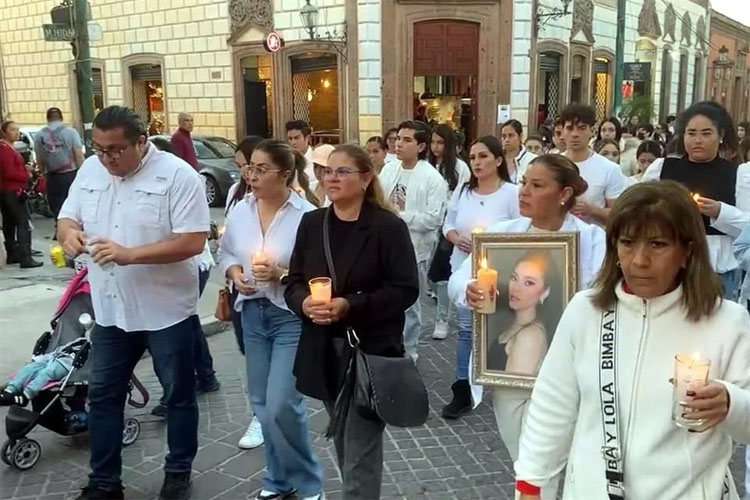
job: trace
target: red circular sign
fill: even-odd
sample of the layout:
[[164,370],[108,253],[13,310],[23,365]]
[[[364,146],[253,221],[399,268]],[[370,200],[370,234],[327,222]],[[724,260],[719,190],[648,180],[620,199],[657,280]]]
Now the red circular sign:
[[279,51],[283,45],[283,41],[280,35],[276,31],[271,31],[267,36],[264,43],[265,49],[273,53],[274,53]]

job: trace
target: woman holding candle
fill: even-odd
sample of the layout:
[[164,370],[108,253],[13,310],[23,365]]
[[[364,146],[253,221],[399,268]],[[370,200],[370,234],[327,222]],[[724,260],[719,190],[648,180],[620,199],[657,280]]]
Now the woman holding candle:
[[720,151],[736,151],[737,141],[736,131],[729,113],[717,103],[701,102],[693,105],[683,112],[678,119],[676,133],[679,158],[656,159],[643,174],[643,180],[674,180],[684,185],[690,192],[698,194],[697,203],[702,216],[708,243],[710,260],[721,281],[726,299],[735,300],[739,288],[740,270],[732,251],[732,244],[750,218],[746,208],[740,209],[742,203],[750,198],[750,184],[737,181],[738,166],[722,158]]
[[[407,226],[386,202],[367,152],[355,145],[339,145],[330,156],[330,166],[324,173],[324,182],[331,207],[305,214],[298,230],[285,295],[288,306],[303,319],[303,328],[294,368],[298,389],[305,395],[322,401],[331,415],[339,389],[339,373],[350,352],[344,340],[347,327],[354,329],[360,340],[359,347],[367,353],[393,357],[404,357],[403,333],[404,313],[418,298],[419,282],[415,256]],[[384,422],[364,419],[353,407],[349,407],[342,426],[332,430],[343,481],[343,497],[348,500],[379,499],[382,476]],[[311,295],[309,282],[315,278],[332,277],[324,250],[323,223],[329,224],[330,250],[337,280],[332,300],[317,300]]]
[[[444,124],[438,126],[433,130],[429,158],[430,162],[440,173],[448,185],[449,198],[455,189],[463,186],[470,178],[471,174],[469,168],[464,161],[457,157],[455,134],[452,128]],[[450,303],[447,296],[447,283],[451,273],[450,261],[453,245],[440,234],[434,254],[428,272],[428,277],[436,294],[437,302],[436,320],[432,338],[438,340],[447,339],[448,331],[448,321],[450,310]]]
[[[564,312],[537,379],[522,432],[519,457],[515,464],[517,487],[525,500],[539,498],[539,489],[567,465],[564,499],[605,498],[609,492],[605,466],[613,479],[620,473],[625,479],[619,486],[627,491],[627,498],[738,498],[728,467],[734,442],[750,442],[750,372],[746,369],[750,353],[750,318],[740,305],[721,299],[721,284],[712,270],[701,214],[687,189],[672,181],[660,183],[641,183],[630,188],[616,201],[609,220],[605,261],[593,289],[577,294]],[[684,379],[709,380],[684,386]],[[679,426],[691,421],[691,434]],[[605,461],[603,447],[607,457],[620,455],[621,459]],[[677,402],[678,414],[673,417],[673,397]],[[669,383],[676,376],[677,390]]]
[[220,263],[228,279],[232,280],[240,294],[235,307],[242,315],[249,398],[260,421],[265,439],[265,454],[267,473],[257,500],[283,499],[296,492],[304,499],[319,499],[322,494],[321,468],[311,448],[306,412],[302,396],[296,389],[292,369],[303,324],[288,307],[284,299],[285,285],[281,279],[286,275],[297,229],[304,214],[316,208],[290,187],[295,172],[302,172],[305,166],[305,158],[282,141],[264,140],[253,150],[249,172],[250,187],[253,195],[243,200],[230,214],[219,252]]
[[[562,155],[548,154],[536,158],[529,166],[521,182],[518,196],[521,218],[497,223],[488,228],[488,232],[579,232],[578,286],[581,290],[587,288],[600,268],[604,256],[605,234],[601,228],[587,223],[569,213],[575,203],[575,199],[587,190],[587,185],[580,175],[576,164]],[[493,390],[493,404],[499,431],[513,459],[518,458],[518,441],[525,411],[530,399],[529,391],[520,389],[502,388]],[[479,311],[488,298],[486,289],[471,279],[471,258],[467,258],[453,274],[449,283],[449,295],[456,305]]]
[[[510,180],[502,147],[494,136],[484,136],[477,140],[470,148],[471,176],[469,182],[455,190],[450,201],[443,230],[446,240],[453,244],[453,249],[450,259],[451,272],[456,272],[466,260],[471,251],[471,235],[474,230],[481,231],[498,222],[518,217],[518,189]],[[473,408],[473,404],[469,378],[469,360],[472,349],[472,312],[464,305],[456,308],[456,316],[458,327],[456,358],[456,380],[452,386],[453,398],[442,410],[442,417],[450,419],[458,418]]]

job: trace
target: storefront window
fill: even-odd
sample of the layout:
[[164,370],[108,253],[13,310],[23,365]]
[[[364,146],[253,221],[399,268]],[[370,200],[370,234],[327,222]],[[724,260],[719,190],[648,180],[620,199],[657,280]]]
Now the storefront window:
[[149,135],[158,135],[166,132],[165,107],[161,65],[139,64],[130,67],[133,97],[132,95],[133,108],[147,124]]

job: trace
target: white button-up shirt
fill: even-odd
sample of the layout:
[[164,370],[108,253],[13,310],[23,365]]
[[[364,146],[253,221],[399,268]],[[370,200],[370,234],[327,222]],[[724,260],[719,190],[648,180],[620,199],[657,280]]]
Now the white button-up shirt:
[[[252,282],[252,254],[261,250],[269,262],[288,269],[292,252],[295,246],[297,230],[303,215],[307,212],[315,210],[315,206],[291,189],[289,197],[275,215],[263,236],[256,198],[251,195],[239,202],[231,212],[226,222],[226,229],[219,248],[219,264],[225,276],[229,268],[236,265],[242,267],[244,274]],[[285,310],[289,310],[284,297],[285,286],[277,281],[258,288],[256,293],[249,295],[239,294],[235,305],[236,311],[241,311],[243,301],[266,298],[276,306]]]
[[[88,238],[99,237],[106,238],[126,247],[135,247],[160,242],[176,234],[207,232],[211,223],[203,182],[198,173],[185,162],[150,145],[139,170],[125,178],[110,175],[96,156],[89,157],[81,167],[58,217],[72,220],[80,225]],[[194,257],[176,263],[101,267],[90,262],[89,279],[92,290],[92,301],[97,324],[104,326],[115,326],[125,331],[157,331],[174,325],[197,313],[198,293],[198,270]]]

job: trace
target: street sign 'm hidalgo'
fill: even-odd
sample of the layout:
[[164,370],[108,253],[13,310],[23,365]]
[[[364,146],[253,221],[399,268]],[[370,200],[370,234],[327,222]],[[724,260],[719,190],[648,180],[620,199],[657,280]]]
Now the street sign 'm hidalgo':
[[57,23],[55,24],[44,24],[42,27],[45,41],[72,41],[75,37],[75,31],[71,26],[64,24]]

